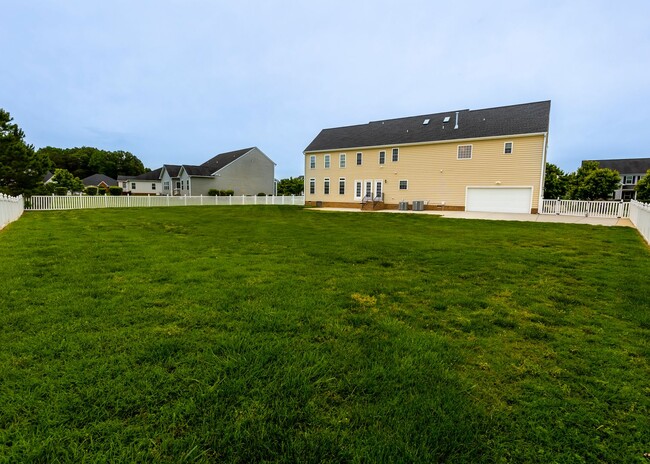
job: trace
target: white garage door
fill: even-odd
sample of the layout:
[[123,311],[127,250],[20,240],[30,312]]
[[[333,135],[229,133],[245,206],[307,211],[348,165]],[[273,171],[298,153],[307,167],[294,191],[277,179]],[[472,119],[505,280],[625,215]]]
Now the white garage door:
[[465,211],[489,212],[510,213],[530,213],[531,209],[532,191],[533,187],[467,187]]

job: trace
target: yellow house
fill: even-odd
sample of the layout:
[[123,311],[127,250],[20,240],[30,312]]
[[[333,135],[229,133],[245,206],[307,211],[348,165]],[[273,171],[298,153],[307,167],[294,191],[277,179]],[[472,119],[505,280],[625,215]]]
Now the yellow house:
[[536,213],[543,192],[550,110],[550,101],[475,110],[463,110],[371,122],[367,124],[326,129],[322,130],[305,150],[305,200],[307,205],[315,206],[375,209],[388,208],[439,209],[496,212]]

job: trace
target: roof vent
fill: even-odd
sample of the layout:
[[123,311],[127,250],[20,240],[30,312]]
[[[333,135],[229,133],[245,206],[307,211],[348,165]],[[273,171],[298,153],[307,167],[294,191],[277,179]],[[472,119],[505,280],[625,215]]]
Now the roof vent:
[[450,117],[448,116],[447,116],[443,119],[443,123],[448,123],[450,121]]
[[454,129],[458,129],[458,122],[459,112],[456,112],[456,119]]
[[426,119],[423,121],[423,125],[428,125],[430,121],[430,119]]

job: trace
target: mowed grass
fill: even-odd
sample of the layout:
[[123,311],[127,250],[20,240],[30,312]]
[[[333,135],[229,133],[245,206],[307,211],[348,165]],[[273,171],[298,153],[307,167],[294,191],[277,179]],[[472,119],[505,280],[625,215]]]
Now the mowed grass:
[[0,462],[644,462],[643,452],[650,452],[650,251],[634,229],[577,225],[457,220],[415,215],[316,212],[294,207],[189,207],[185,208],[30,212],[0,233]]

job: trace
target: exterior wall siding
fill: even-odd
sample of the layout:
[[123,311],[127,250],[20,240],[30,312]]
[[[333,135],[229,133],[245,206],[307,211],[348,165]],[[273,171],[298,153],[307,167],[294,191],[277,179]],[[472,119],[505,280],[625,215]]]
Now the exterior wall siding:
[[[121,188],[122,186],[124,194],[128,193],[132,195],[162,195],[162,184],[160,180],[135,180],[131,179],[126,181],[119,181],[118,183]],[[155,189],[152,189],[152,184],[155,184]],[[135,188],[132,188],[132,184],[136,183],[135,184]]]
[[[307,205],[320,200],[324,204],[343,203],[359,205],[360,201],[355,195],[355,181],[373,180],[373,187],[379,179],[383,182],[384,203],[394,205],[401,201],[426,200],[428,208],[435,209],[444,204],[446,209],[464,209],[467,186],[533,186],[532,210],[537,211],[540,191],[545,139],[543,135],[531,135],[489,139],[481,139],[417,145],[388,146],[369,149],[353,148],[328,152],[305,153],[305,198]],[[472,145],[472,159],[457,159],[458,145]],[[346,178],[346,189],[344,194],[339,194],[338,183],[340,178]],[[512,154],[504,154],[504,142],[513,141]],[[323,186],[325,177],[330,179],[330,193],[325,195]],[[346,164],[344,168],[339,167],[339,156],[342,152],[346,154]],[[315,194],[309,193],[309,180],[316,179]],[[399,148],[398,161],[392,161],[392,148]],[[385,151],[385,164],[379,165],[379,151]],[[330,168],[324,168],[325,153],[330,155]],[[310,168],[310,158],[313,154],[316,158],[316,168]],[[406,190],[399,189],[400,181],[408,181]],[[362,153],[362,165],[356,163],[358,151]]]
[[258,149],[254,148],[248,153],[229,164],[217,172],[216,183],[214,188],[221,190],[233,190],[235,195],[255,195],[259,193],[264,193],[268,195],[272,195],[274,191],[274,187],[275,173],[274,172],[275,164]]

